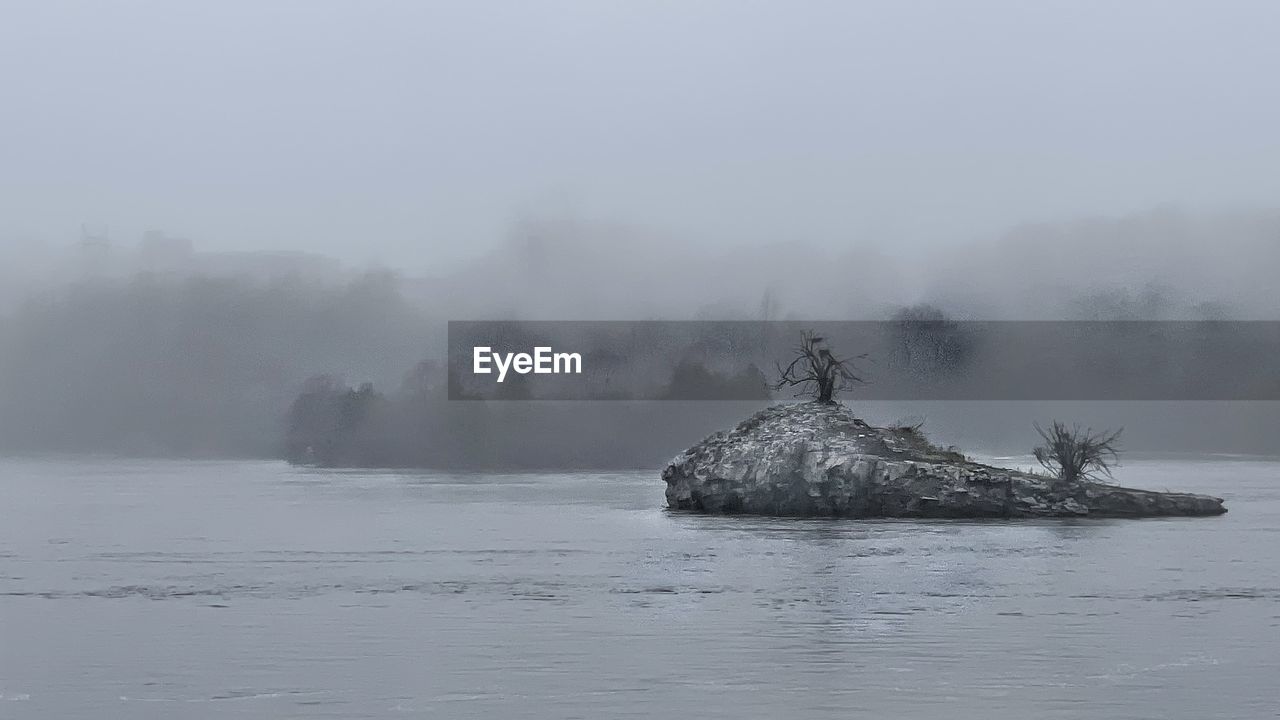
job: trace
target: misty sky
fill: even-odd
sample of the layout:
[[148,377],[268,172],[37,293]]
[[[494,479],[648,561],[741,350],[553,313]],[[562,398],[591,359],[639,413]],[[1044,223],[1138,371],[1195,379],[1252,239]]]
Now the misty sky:
[[995,232],[1021,221],[1140,211],[1168,203],[1193,208],[1272,206],[1280,195],[1280,104],[1275,77],[1280,67],[1280,2],[426,2],[46,2],[6,3],[0,14],[0,80],[5,118],[0,141],[0,241],[11,250],[34,242],[72,243],[82,223],[110,227],[113,240],[130,244],[149,227],[191,237],[200,248],[304,250],[423,271],[494,247],[521,218],[555,215],[634,225],[701,243],[808,241],[841,245],[863,240],[918,249]]

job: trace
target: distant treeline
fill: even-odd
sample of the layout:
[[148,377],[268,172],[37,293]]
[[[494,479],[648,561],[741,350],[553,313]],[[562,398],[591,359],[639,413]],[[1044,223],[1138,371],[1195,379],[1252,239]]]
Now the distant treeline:
[[[46,278],[26,275],[16,261],[5,262],[3,276],[22,279],[22,293],[5,293],[0,308],[0,453],[72,452],[199,457],[282,457],[325,464],[466,467],[651,467],[713,430],[722,429],[768,400],[737,402],[447,402],[445,321],[461,319],[605,319],[650,318],[762,321],[814,318],[886,320],[901,314],[944,323],[957,319],[1203,320],[1278,317],[1280,302],[1273,283],[1280,215],[1263,213],[1194,218],[1169,212],[1127,218],[1020,228],[993,242],[941,248],[921,266],[867,244],[799,250],[796,246],[732,248],[655,243],[625,235],[548,225],[517,229],[510,243],[472,265],[418,278],[292,265],[278,257],[250,253],[217,259],[191,252],[179,262],[116,263],[90,255]],[[1268,413],[1253,407],[1178,418],[1159,405],[1125,435],[1130,446],[1274,452]],[[697,354],[644,380],[679,396],[712,399],[773,381],[772,357],[725,367]],[[928,421],[946,442],[974,441],[1015,450],[1029,448],[1031,410],[941,405]],[[975,361],[969,348],[927,338],[900,362],[929,368]],[[920,410],[881,402],[873,411],[885,422]],[[514,400],[530,389],[515,382],[503,391]],[[1109,416],[1100,425],[1128,424]]]
[[[474,467],[610,467],[649,465],[757,405],[737,403],[625,403],[587,409],[581,402],[529,410],[518,403],[450,403],[442,396],[448,384],[437,363],[421,359],[443,353],[443,321],[406,300],[401,281],[388,273],[374,273],[337,283],[292,278],[274,279],[171,277],[143,274],[124,280],[89,279],[27,300],[11,316],[0,318],[0,453],[81,453],[194,457],[279,457],[331,465]],[[670,379],[678,393],[687,382],[714,396],[719,383],[743,383],[743,376],[724,377],[685,365]],[[766,397],[762,373],[745,377]],[[352,388],[342,378],[371,378]],[[519,398],[520,383],[512,382],[510,398]]]
[[[651,381],[670,397],[698,400],[754,398],[745,402],[502,402],[526,397],[529,389],[516,377],[506,384],[498,401],[448,402],[442,318],[406,300],[400,280],[383,272],[338,282],[137,275],[129,280],[83,282],[30,299],[0,325],[0,450],[8,452],[77,452],[177,456],[285,457],[295,462],[340,466],[529,467],[651,467],[698,438],[769,402],[773,368],[763,363],[719,367],[704,354],[690,355]],[[972,352],[959,341],[947,314],[928,305],[895,310],[905,321],[900,362],[928,373],[964,366]],[[1131,317],[1133,306],[1163,302],[1149,293],[1127,301],[1123,295],[1079,299],[1091,316]]]
[[383,384],[397,380],[428,349],[429,316],[405,302],[395,277],[374,273],[342,283],[320,283],[292,277],[270,281],[241,278],[167,277],[142,274],[126,280],[88,280],[31,297],[0,325],[0,450],[11,452],[83,452],[140,455],[279,457],[285,413],[306,377],[324,372],[348,374]]
[[442,383],[416,391],[405,391],[388,396],[374,390],[371,384],[350,387],[328,376],[311,378],[289,408],[284,455],[290,462],[336,467],[415,467],[520,469],[537,468],[637,468],[657,466],[694,441],[743,418],[768,402],[629,402],[553,401],[530,403],[515,401],[448,401]]

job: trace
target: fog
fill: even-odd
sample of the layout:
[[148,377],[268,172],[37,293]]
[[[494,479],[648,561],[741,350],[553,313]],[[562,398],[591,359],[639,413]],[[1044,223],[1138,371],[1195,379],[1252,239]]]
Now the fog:
[[[440,394],[444,323],[452,319],[886,319],[902,308],[927,302],[960,319],[1280,319],[1274,274],[1280,263],[1279,99],[1269,86],[1280,56],[1272,35],[1280,10],[1274,3],[804,3],[383,3],[46,3],[10,8],[0,26],[0,78],[7,109],[0,145],[0,451],[281,457],[290,409],[309,378],[329,375],[336,389],[368,382],[391,404],[417,396],[432,410],[412,422],[397,414],[397,464],[649,465],[743,414],[742,405],[720,404],[450,410]],[[1069,410],[1087,422],[1128,424],[1136,448],[1268,452],[1273,408],[1125,409],[1091,406]],[[944,438],[1000,451],[1028,445],[1030,422],[1054,410],[876,405],[865,410],[879,420],[924,413]],[[576,438],[557,450],[533,426]],[[443,447],[414,433],[455,434]]]
[[0,145],[0,243],[60,244],[87,223],[127,242],[153,227],[193,237],[207,250],[300,250],[425,274],[496,249],[510,225],[551,214],[644,227],[697,247],[806,241],[834,249],[869,240],[917,257],[1025,222],[1061,222],[1088,215],[1124,216],[1168,203],[1199,211],[1273,204],[1278,192],[1280,101],[1270,87],[1280,56],[1272,31],[1280,17],[1275,3],[879,2],[721,2],[367,3],[312,1],[262,3],[54,2],[11,6],[0,24],[0,85],[6,88],[5,130]]
[[[1271,211],[1197,216],[1165,210],[1135,216],[1023,227],[927,261],[905,260],[873,246],[839,251],[797,244],[713,249],[684,247],[632,231],[553,220],[513,227],[499,249],[450,273],[429,277],[358,268],[304,254],[203,252],[193,243],[154,231],[131,246],[70,243],[45,266],[45,278],[11,304],[0,327],[0,446],[10,452],[93,452],[193,456],[281,456],[289,440],[290,412],[309,378],[328,376],[320,419],[293,420],[309,427],[339,423],[343,388],[372,382],[381,416],[356,434],[381,447],[334,457],[338,464],[647,465],[750,410],[744,403],[568,403],[461,408],[444,398],[445,322],[460,319],[887,319],[906,306],[930,302],[955,319],[1275,319],[1277,312],[1269,276],[1280,263],[1280,216]],[[1210,408],[1192,404],[1172,413],[1167,404],[1129,404],[1130,412],[1095,405],[1069,407],[1074,418],[1129,425],[1137,448],[1269,453],[1276,412],[1271,402]],[[930,429],[951,440],[977,442],[983,449],[1013,451],[1029,440],[1030,420],[1064,411],[1010,404],[864,402],[862,411],[881,423],[909,415],[931,417]]]

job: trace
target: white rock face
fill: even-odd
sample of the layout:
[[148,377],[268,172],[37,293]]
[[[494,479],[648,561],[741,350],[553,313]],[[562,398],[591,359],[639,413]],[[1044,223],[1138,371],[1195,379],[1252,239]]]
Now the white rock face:
[[1067,492],[1055,491],[1048,478],[971,462],[955,451],[932,446],[919,433],[870,427],[841,404],[804,403],[774,406],[747,419],[732,431],[716,433],[673,459],[663,472],[669,508],[704,512],[796,516],[981,518],[987,517],[1215,515],[1226,512],[1220,499],[1202,495],[1150,492],[1085,482]]

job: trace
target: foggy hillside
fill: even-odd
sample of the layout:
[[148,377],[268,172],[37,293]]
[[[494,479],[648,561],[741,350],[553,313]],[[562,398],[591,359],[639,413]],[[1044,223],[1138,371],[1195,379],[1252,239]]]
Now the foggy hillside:
[[[8,301],[0,328],[0,447],[9,452],[92,452],[157,455],[280,455],[289,408],[307,379],[324,374],[352,387],[367,382],[389,397],[427,387],[441,388],[444,322],[453,319],[885,319],[907,304],[932,303],[953,317],[972,319],[1268,319],[1280,317],[1270,276],[1280,264],[1280,216],[1273,212],[1197,213],[1159,210],[1129,217],[1022,226],[1002,235],[924,256],[853,238],[843,250],[784,243],[721,249],[640,230],[558,220],[518,224],[498,248],[478,260],[419,273],[353,269],[323,258],[296,254],[202,252],[197,243],[153,232],[134,245],[86,246],[73,241],[42,256],[5,264],[8,276],[22,279],[22,293]],[[645,464],[740,416],[742,407],[704,403],[680,408],[679,433],[646,438],[654,417],[670,417],[675,407],[650,404],[561,408],[495,406],[487,417],[523,416],[526,426],[544,425],[553,411],[566,448],[574,444],[575,415],[583,428],[618,426],[600,437],[590,463]],[[939,432],[995,449],[1015,448],[1031,418],[1025,409],[967,415],[944,403],[934,408],[876,403],[866,410],[886,423],[896,416],[926,414]],[[1257,408],[1211,426],[1179,429],[1179,420],[1153,410],[1148,431],[1133,427],[1128,436],[1140,449],[1183,448],[1192,437],[1204,447],[1260,452],[1272,449],[1257,431]],[[573,455],[506,427],[492,430],[492,447],[469,461],[455,447],[449,465],[522,456],[538,465],[571,462]],[[418,448],[404,462],[415,464],[447,459],[397,421],[401,446]],[[443,417],[448,403],[435,396],[422,412]],[[1102,420],[1125,420],[1113,410],[1090,411]],[[518,442],[541,453],[493,449]],[[626,427],[625,453],[616,443]]]

